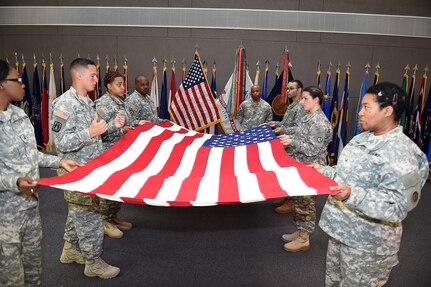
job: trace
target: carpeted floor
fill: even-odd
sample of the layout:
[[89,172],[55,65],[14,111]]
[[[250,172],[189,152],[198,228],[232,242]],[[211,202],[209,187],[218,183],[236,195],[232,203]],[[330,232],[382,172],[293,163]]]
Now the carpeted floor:
[[[327,237],[320,228],[316,228],[311,240],[311,248],[309,252],[289,253],[282,250],[281,234],[294,231],[292,215],[279,215],[275,213],[271,202],[196,208],[172,208],[131,205],[124,204],[119,215],[134,224],[134,229],[125,233],[125,237],[121,239],[111,239],[105,237],[103,258],[109,263],[122,268],[119,278],[107,280],[86,277],[83,273],[84,266],[76,264],[61,265],[59,259],[63,243],[62,237],[67,211],[62,191],[50,188],[42,188],[40,192],[40,208],[44,232],[43,247],[43,259],[44,263],[43,286],[188,286],[299,286],[304,287],[324,286],[324,271]],[[422,287],[431,286],[431,185],[429,181],[424,188],[419,206],[411,212],[403,224],[404,232],[399,258],[400,264],[394,268],[386,286],[395,287]],[[318,215],[320,215],[326,197],[322,196],[318,198]],[[54,176],[53,170],[42,169],[42,176]]]

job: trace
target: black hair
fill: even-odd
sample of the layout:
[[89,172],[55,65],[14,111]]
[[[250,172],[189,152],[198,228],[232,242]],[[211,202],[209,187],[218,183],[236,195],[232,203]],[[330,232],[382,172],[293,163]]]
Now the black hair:
[[292,80],[288,82],[291,83],[296,83],[297,87],[303,90],[303,85],[301,81],[299,80]]
[[6,61],[2,60],[0,60],[0,81],[2,81],[6,79],[9,74],[10,70],[11,70],[11,66]]
[[319,87],[315,86],[309,86],[302,90],[305,92],[311,93],[310,94],[312,98],[318,98],[320,106],[322,106],[323,101],[324,97],[323,92]]
[[116,71],[110,71],[106,73],[104,77],[104,85],[107,89],[108,84],[112,83],[115,79],[115,78],[119,77],[123,78],[123,75],[120,73]]
[[84,68],[88,68],[88,65],[92,65],[96,66],[95,62],[89,59],[81,58],[75,58],[70,65],[70,70],[74,69],[75,68],[80,68],[80,67]]
[[376,102],[379,104],[380,109],[390,106],[394,109],[394,121],[397,122],[399,121],[406,107],[406,102],[407,96],[404,90],[401,89],[398,85],[391,83],[387,82],[383,82],[370,87],[367,89],[366,93],[373,94]]

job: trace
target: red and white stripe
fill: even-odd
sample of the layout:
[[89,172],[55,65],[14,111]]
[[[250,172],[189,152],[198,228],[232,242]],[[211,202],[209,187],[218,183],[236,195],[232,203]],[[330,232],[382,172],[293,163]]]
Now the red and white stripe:
[[333,181],[323,176],[313,169],[292,159],[287,155],[278,139],[244,146],[219,148],[202,146],[205,141],[214,136],[185,129],[169,122],[159,125],[147,123],[127,133],[117,144],[97,158],[64,176],[40,179],[39,184],[52,186],[61,189],[72,190],[113,200],[139,204],[145,204],[161,206],[208,206],[212,205],[253,202],[287,196],[326,194],[331,193],[329,186],[336,185]]

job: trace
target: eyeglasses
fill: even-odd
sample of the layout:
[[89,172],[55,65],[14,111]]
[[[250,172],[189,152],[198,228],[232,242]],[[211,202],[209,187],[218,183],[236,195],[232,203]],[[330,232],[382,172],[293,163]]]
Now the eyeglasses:
[[13,79],[5,79],[2,81],[12,81],[17,82],[22,84],[23,82],[22,78],[17,78]]

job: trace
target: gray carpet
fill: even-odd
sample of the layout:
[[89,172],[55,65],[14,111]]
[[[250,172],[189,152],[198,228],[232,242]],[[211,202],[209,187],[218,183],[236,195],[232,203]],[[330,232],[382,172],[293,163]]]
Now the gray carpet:
[[[279,215],[273,212],[272,202],[197,208],[167,208],[124,204],[120,213],[121,217],[134,223],[134,229],[125,233],[125,237],[121,239],[105,238],[103,258],[109,263],[122,268],[119,278],[107,280],[86,277],[83,273],[84,266],[76,264],[61,265],[59,259],[63,243],[62,237],[67,211],[62,191],[50,188],[40,188],[40,208],[44,232],[43,247],[43,259],[44,265],[43,286],[237,286],[324,286],[324,271],[327,237],[318,227],[311,239],[311,248],[309,252],[289,253],[282,250],[283,243],[280,238],[283,233],[294,231],[291,215]],[[429,181],[424,188],[419,206],[411,212],[404,222],[404,232],[401,249],[399,253],[400,264],[394,268],[386,286],[395,287],[413,286],[418,287],[431,286],[431,185]],[[318,198],[317,208],[319,216],[326,197],[322,196]],[[42,176],[54,176],[53,170],[42,169]]]

